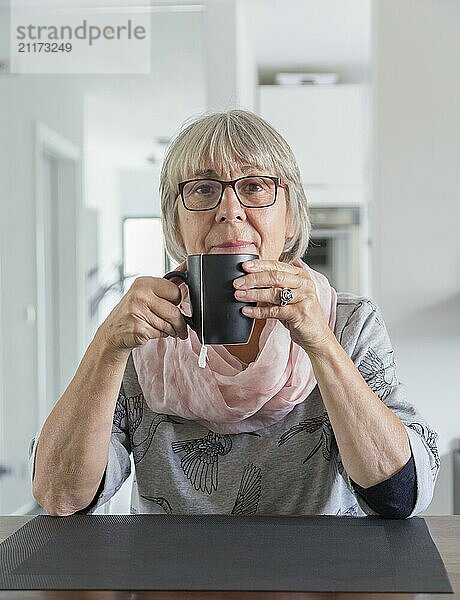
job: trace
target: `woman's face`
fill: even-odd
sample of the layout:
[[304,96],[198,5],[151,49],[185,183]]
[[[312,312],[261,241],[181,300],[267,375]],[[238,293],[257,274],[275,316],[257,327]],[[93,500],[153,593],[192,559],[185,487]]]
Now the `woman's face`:
[[[180,231],[187,254],[234,253],[257,253],[261,259],[271,259],[278,260],[283,250],[286,238],[294,234],[288,226],[288,217],[285,190],[278,187],[277,199],[273,205],[263,208],[247,208],[241,205],[232,188],[227,186],[219,206],[212,210],[199,212],[186,210],[178,197],[178,215]],[[223,180],[231,180],[249,175],[262,175],[273,176],[273,173],[264,172],[248,165],[242,165],[239,169],[225,174],[208,171],[205,176]],[[227,243],[227,247],[221,245]]]

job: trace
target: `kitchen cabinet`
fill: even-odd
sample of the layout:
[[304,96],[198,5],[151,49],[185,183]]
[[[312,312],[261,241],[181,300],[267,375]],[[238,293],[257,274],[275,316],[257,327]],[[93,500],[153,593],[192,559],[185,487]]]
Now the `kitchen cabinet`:
[[355,186],[357,199],[362,192],[359,188],[367,183],[368,173],[368,86],[361,84],[338,84],[334,85],[308,85],[300,86],[262,85],[258,87],[259,114],[275,127],[286,139],[293,151],[298,162],[306,190],[328,186],[335,187],[339,194],[345,190],[344,186]]

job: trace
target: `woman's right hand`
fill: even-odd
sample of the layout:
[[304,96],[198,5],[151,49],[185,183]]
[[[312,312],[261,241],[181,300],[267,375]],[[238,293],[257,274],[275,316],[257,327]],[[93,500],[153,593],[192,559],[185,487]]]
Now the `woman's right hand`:
[[[181,300],[181,293],[178,286],[168,279],[146,276],[137,278],[127,292],[101,325],[98,331],[102,337],[107,348],[117,352],[130,351],[134,348],[141,346],[151,339],[172,336],[187,339],[188,335],[187,326],[182,314],[178,306]],[[180,264],[175,270],[185,271],[186,262]]]

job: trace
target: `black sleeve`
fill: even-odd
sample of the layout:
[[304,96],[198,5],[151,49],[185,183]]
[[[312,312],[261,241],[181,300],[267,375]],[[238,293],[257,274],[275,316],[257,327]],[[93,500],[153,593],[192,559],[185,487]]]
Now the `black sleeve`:
[[384,517],[391,518],[407,518],[412,512],[414,508],[417,496],[416,491],[416,477],[414,460],[413,455],[402,469],[390,478],[376,485],[367,488],[363,488],[351,480],[354,489],[366,502],[372,510]]

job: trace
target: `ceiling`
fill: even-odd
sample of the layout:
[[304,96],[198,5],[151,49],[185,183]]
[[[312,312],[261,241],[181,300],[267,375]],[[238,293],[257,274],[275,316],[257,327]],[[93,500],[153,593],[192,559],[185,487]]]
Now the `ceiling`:
[[253,36],[254,55],[259,69],[259,76],[263,83],[271,83],[270,79],[276,71],[301,71],[306,72],[331,71],[338,72],[342,80],[353,81],[362,81],[368,78],[371,48],[371,0],[247,0],[246,5],[247,16]]

